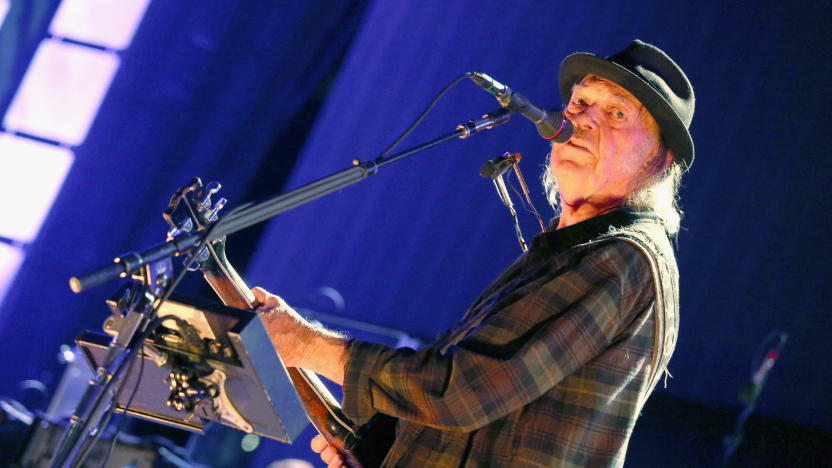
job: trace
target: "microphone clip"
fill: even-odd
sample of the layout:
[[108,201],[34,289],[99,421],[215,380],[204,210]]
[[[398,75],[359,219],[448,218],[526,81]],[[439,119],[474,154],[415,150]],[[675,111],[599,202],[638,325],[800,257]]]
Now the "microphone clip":
[[529,210],[534,213],[540,225],[541,231],[545,231],[545,226],[540,215],[531,200],[529,190],[520,170],[518,162],[521,158],[521,154],[507,152],[502,155],[486,161],[480,169],[480,176],[491,180],[501,201],[507,208],[513,219],[517,238],[523,252],[527,251],[528,247],[521,230],[517,214],[505,181],[503,175],[513,168],[516,176],[526,200]]
[[494,180],[509,170],[521,159],[521,155],[518,153],[512,153],[506,152],[506,153],[491,160],[486,161],[480,169],[480,176]]

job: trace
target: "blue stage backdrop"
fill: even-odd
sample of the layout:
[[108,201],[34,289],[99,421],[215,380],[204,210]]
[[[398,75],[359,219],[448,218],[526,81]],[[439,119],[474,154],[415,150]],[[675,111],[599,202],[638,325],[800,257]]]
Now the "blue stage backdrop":
[[[67,277],[97,266],[122,251],[160,242],[165,228],[160,215],[174,189],[194,175],[223,182],[232,208],[254,194],[286,191],[350,166],[353,158],[372,159],[399,135],[447,82],[467,71],[485,71],[543,106],[561,107],[555,80],[560,59],[577,50],[611,55],[636,38],[660,45],[686,70],[698,97],[692,128],[697,157],[691,173],[684,177],[680,203],[686,213],[677,246],[681,278],[681,331],[667,386],[656,395],[734,411],[759,343],[772,330],[784,330],[790,337],[759,401],[759,415],[832,431],[829,337],[832,332],[827,310],[832,301],[828,278],[831,170],[822,137],[828,129],[829,9],[818,6],[808,13],[800,8],[762,2],[571,2],[377,1],[367,3],[303,2],[288,7],[253,0],[152,2],[86,143],[76,149],[75,165],[0,310],[0,347],[5,375],[0,387],[9,395],[23,378],[49,379],[58,345],[69,341],[83,328],[96,328],[107,314],[103,302],[112,288],[104,287],[78,296],[68,292]],[[322,308],[321,287],[332,287],[345,298],[345,316],[402,330],[428,340],[454,322],[481,291],[520,251],[510,216],[489,182],[477,174],[483,162],[507,151],[518,152],[537,207],[551,218],[538,183],[549,148],[529,122],[515,115],[508,124],[464,141],[455,141],[384,169],[367,180],[269,221],[257,246],[243,234],[229,237],[230,250],[253,250],[245,280],[276,292],[295,305]],[[500,107],[493,97],[465,80],[450,91],[399,150],[449,132],[461,123]],[[297,116],[326,89],[330,90],[292,171]],[[251,466],[292,455],[311,459],[306,438],[293,447],[264,442]],[[538,231],[533,215],[520,213],[527,240]],[[271,179],[258,168],[280,166]],[[674,447],[661,447],[661,453],[672,456]],[[703,449],[720,453],[718,443]],[[730,425],[712,431],[730,433]]]

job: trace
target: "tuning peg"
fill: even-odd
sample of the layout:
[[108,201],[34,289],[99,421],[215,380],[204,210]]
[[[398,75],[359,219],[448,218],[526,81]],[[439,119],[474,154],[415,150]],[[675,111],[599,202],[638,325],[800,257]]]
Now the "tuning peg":
[[206,217],[209,223],[212,223],[217,220],[218,216],[218,212],[222,209],[227,202],[227,198],[220,198],[214,205],[212,209]]
[[[208,259],[209,255],[208,246],[204,247],[196,257],[195,261],[191,263],[191,264],[188,268],[189,271],[195,271],[199,269],[199,265],[204,262]],[[183,262],[183,264],[187,264],[188,260],[186,258]]]
[[177,223],[177,227],[172,227],[168,232],[168,237],[171,238],[175,237],[183,233],[192,231],[193,226],[193,222],[191,218],[185,216],[184,221]]
[[209,192],[213,194],[220,190],[222,186],[219,182],[215,181],[212,181],[205,185],[204,190]]
[[206,185],[201,192],[201,197],[200,203],[203,208],[208,209],[211,205],[211,195],[217,192],[222,188],[221,184],[215,181],[211,181]]

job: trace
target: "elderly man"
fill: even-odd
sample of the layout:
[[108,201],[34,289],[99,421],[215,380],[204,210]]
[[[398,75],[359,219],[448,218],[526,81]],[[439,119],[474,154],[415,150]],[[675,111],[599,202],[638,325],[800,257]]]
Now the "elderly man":
[[[606,59],[587,53],[570,54],[560,65],[559,88],[576,133],[567,143],[553,145],[545,181],[552,200],[559,205],[560,215],[549,230],[536,236],[529,249],[500,275],[451,330],[423,349],[394,349],[346,338],[308,324],[279,298],[257,287],[254,291],[266,316],[271,337],[286,365],[310,369],[344,385],[343,411],[360,425],[379,412],[398,418],[394,441],[383,466],[622,466],[628,442],[640,409],[665,370],[674,347],[678,321],[678,275],[670,240],[680,228],[675,200],[681,174],[690,167],[695,152],[688,130],[694,107],[693,90],[682,70],[660,49],[637,40],[625,50]],[[329,466],[341,466],[342,458],[319,436],[311,444]]]

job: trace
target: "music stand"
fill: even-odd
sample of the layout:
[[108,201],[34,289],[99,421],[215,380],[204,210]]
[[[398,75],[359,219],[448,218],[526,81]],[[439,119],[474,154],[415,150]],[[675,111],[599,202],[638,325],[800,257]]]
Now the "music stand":
[[[140,357],[143,362],[137,362],[130,373],[119,380],[115,385],[128,385],[120,395],[116,411],[123,412],[135,386],[139,385],[126,414],[171,426],[202,433],[206,423],[212,421],[287,443],[294,441],[309,421],[287,373],[269,337],[261,316],[255,313],[200,299],[174,295],[161,306],[158,316],[174,315],[185,322],[165,321],[164,332],[147,339]],[[190,411],[178,411],[168,405],[172,369],[193,366],[200,368],[200,374],[206,374],[206,367],[212,370],[209,375],[202,375],[199,380],[221,392],[203,401]],[[113,337],[99,332],[83,331],[76,341],[93,370],[97,368]],[[119,317],[112,301],[108,301],[115,312],[108,320]],[[105,321],[105,330],[118,329]],[[144,366],[141,381],[137,382],[141,365]],[[198,337],[202,344],[198,345],[193,337]],[[185,329],[181,329],[180,323],[186,323]],[[184,337],[192,338],[190,343]]]

